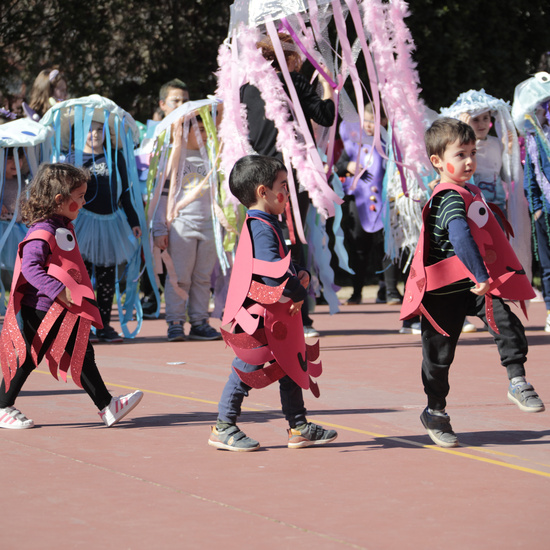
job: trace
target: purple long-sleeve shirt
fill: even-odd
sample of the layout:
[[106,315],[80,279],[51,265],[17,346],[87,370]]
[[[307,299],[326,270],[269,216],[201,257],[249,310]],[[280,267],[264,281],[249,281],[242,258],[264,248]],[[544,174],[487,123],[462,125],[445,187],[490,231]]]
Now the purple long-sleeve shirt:
[[[43,311],[48,311],[58,294],[64,289],[64,285],[53,277],[47,274],[46,264],[51,252],[49,245],[41,239],[36,239],[26,243],[23,248],[21,271],[27,282],[21,304]],[[36,223],[29,228],[28,235],[37,230],[44,230],[54,235],[58,228],[68,228],[71,220],[62,216],[53,216],[53,217]]]

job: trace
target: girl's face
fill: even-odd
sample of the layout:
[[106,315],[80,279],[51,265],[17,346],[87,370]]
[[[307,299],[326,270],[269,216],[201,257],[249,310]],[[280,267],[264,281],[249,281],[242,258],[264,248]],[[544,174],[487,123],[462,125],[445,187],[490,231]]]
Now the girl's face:
[[485,140],[492,125],[490,111],[485,111],[487,112],[482,113],[475,117],[471,118],[470,124],[475,132],[476,138],[481,140]]
[[[71,220],[75,220],[77,218],[79,210],[83,207],[86,202],[84,198],[87,188],[87,184],[85,183],[73,190],[68,198],[60,202],[58,211],[60,215],[67,217]],[[59,194],[56,198],[61,196]]]
[[53,91],[53,97],[58,103],[67,99],[67,86],[66,82],[63,79],[58,82]]
[[[5,168],[6,179],[12,180],[17,178],[17,172],[15,158],[13,157],[8,157],[6,161]],[[19,156],[19,164],[20,170],[23,163],[23,159]]]
[[89,153],[93,152],[96,153],[101,153],[103,150],[103,142],[105,137],[103,131],[103,124],[98,122],[92,122],[90,129],[87,136],[84,152]]

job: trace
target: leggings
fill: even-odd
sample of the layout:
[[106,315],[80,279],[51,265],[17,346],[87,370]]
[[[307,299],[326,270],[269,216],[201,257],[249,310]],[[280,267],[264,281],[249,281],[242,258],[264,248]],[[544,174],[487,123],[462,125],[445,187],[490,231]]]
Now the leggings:
[[[17,370],[7,392],[4,379],[0,386],[0,408],[12,407],[24,384],[31,373],[36,367],[31,354],[31,345],[35,335],[46,313],[27,306],[21,306],[21,312],[23,337],[25,341],[27,352],[25,361]],[[111,395],[107,389],[96,365],[94,351],[92,345],[88,343],[82,368],[81,381],[83,387],[100,411],[111,402]],[[39,364],[52,343],[59,330],[66,313],[64,311],[56,321],[46,338],[38,354],[37,364]],[[78,327],[77,322],[67,343],[66,349],[70,356],[75,344]]]
[[95,269],[96,287],[96,298],[104,328],[106,328],[110,325],[112,304],[115,293],[116,277],[116,266],[100,266],[94,265],[88,262],[84,262],[91,279],[93,270]]

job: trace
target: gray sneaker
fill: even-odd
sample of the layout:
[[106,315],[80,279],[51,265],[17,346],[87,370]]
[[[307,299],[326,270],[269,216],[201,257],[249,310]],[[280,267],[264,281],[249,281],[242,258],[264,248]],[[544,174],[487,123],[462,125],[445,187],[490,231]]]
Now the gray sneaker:
[[532,385],[525,381],[515,385],[510,384],[508,391],[508,399],[519,407],[523,412],[544,412],[545,407],[542,401],[534,389]]
[[422,423],[426,429],[432,441],[441,447],[449,448],[458,446],[458,439],[452,428],[450,421],[450,417],[445,413],[445,415],[433,414],[429,414],[427,407],[422,413],[420,417]]
[[201,340],[206,341],[221,340],[222,336],[221,333],[217,331],[206,322],[201,323],[203,324],[192,326],[189,333],[189,340]]
[[212,426],[211,433],[208,442],[209,445],[219,449],[221,449],[238,452],[248,452],[257,450],[261,446],[258,442],[250,438],[235,425],[231,425],[224,430],[218,430],[216,426]]
[[185,336],[183,327],[183,323],[174,322],[170,322],[168,326],[167,337],[168,342],[177,342],[185,340]]

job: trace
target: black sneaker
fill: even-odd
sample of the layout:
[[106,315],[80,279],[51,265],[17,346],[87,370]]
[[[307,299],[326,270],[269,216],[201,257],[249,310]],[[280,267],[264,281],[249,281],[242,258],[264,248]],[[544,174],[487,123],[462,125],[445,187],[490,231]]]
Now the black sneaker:
[[188,338],[191,340],[201,340],[206,341],[219,340],[223,339],[221,333],[217,331],[207,323],[205,322],[200,325],[196,325],[191,327]]
[[216,426],[212,426],[211,433],[208,442],[209,445],[219,449],[222,449],[237,452],[249,452],[254,451],[260,448],[260,444],[256,441],[250,438],[235,425],[231,425],[224,430],[218,430]]
[[319,425],[310,422],[302,426],[288,429],[288,434],[289,438],[288,443],[288,448],[300,448],[327,444],[335,440],[338,434],[335,430],[328,430]]
[[119,335],[113,327],[108,326],[96,332],[98,338],[100,342],[113,343],[119,343],[123,342],[123,337]]
[[534,389],[532,385],[525,381],[521,383],[513,385],[510,383],[508,391],[508,399],[519,407],[523,412],[544,412],[545,407],[542,401]]
[[449,416],[445,413],[444,415],[438,414],[433,414],[429,413],[427,407],[422,413],[420,417],[422,423],[426,429],[432,441],[441,447],[448,448],[458,446],[458,438],[452,429]]
[[168,326],[167,335],[167,340],[170,342],[185,341],[185,336],[184,331],[182,323],[174,322],[170,322]]

